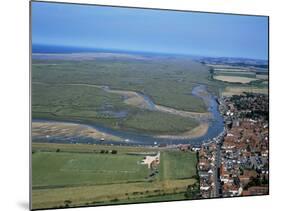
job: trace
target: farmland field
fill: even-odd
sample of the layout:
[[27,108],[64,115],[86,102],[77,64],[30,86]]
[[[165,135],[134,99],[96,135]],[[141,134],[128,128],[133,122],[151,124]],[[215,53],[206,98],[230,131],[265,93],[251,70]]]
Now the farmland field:
[[269,78],[268,74],[257,74],[256,78],[257,77],[259,79],[269,80],[267,79]]
[[219,76],[214,76],[214,79],[226,82],[235,83],[240,83],[244,84],[254,81],[259,79],[249,77],[237,76],[232,76],[234,75],[229,76],[225,75],[217,75]]
[[212,69],[212,79],[219,81],[224,82],[225,86],[220,92],[220,96],[224,96],[239,95],[245,93],[243,92],[255,93],[268,94],[268,89],[267,85],[268,81],[268,70],[264,68],[243,67],[227,65],[226,66],[222,65],[209,65]]
[[266,66],[262,68],[254,67],[250,65],[246,65],[238,66],[241,64],[226,65],[222,64],[220,65],[216,65],[208,64],[212,71],[212,78],[216,80],[221,81],[228,83],[250,84],[255,84],[256,82],[261,83],[264,81],[268,80],[268,70]]
[[224,76],[234,76],[243,77],[252,78],[256,78],[256,74],[255,72],[245,71],[220,71],[216,70],[215,72],[217,75]]
[[223,92],[220,94],[223,96],[225,96],[239,95],[243,94],[245,92],[251,93],[255,93],[268,94],[268,92],[269,92],[267,87],[256,87],[254,86],[250,87],[252,86],[245,87],[247,86],[243,87],[229,86],[227,86]]
[[[197,180],[195,179],[197,158],[195,153],[187,153],[159,148],[160,152],[159,174],[154,177],[150,177],[151,171],[147,166],[140,163],[143,158],[146,154],[156,154],[155,148],[127,147],[93,145],[47,144],[40,143],[33,144],[32,163],[33,167],[32,176],[32,184],[33,208],[79,206],[90,204],[124,201],[133,202],[141,198],[149,201],[149,198],[159,196],[164,194],[169,198],[173,199],[173,194],[176,197],[183,198],[183,194],[189,185],[197,184]],[[116,150],[116,154],[112,154],[112,150]]]

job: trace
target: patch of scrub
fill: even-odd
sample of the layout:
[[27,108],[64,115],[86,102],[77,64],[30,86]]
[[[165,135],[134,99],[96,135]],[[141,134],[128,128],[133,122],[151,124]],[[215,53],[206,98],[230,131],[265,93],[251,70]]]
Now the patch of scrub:
[[106,116],[116,118],[125,118],[128,114],[128,112],[126,111],[119,111],[105,110],[106,111],[101,111],[100,113]]

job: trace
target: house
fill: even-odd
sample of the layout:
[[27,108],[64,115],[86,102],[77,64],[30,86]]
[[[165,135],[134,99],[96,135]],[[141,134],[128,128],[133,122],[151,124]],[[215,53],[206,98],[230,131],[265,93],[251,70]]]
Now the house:
[[189,144],[183,144],[179,146],[179,148],[180,150],[185,152],[186,151],[190,150],[191,149],[191,145]]
[[264,195],[269,193],[269,189],[268,186],[251,186],[253,187],[249,187],[248,190],[244,190],[242,193],[243,196],[258,195]]
[[151,168],[153,164],[159,164],[160,162],[160,151],[156,154],[158,155],[152,156],[145,156],[143,160],[142,159],[141,164],[147,165],[149,169],[150,168]]

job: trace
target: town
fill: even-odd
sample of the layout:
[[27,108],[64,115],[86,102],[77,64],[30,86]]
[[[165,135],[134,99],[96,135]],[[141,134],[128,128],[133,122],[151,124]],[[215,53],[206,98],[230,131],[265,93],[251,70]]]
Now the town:
[[198,152],[198,163],[197,167],[200,184],[200,196],[203,198],[226,197],[256,195],[264,195],[269,193],[269,141],[268,108],[268,96],[260,94],[252,94],[246,93],[242,95],[235,95],[231,97],[222,97],[219,101],[220,105],[219,109],[224,117],[225,125],[225,131],[217,137],[210,140],[198,147],[193,147],[189,145],[182,145],[179,149],[189,149]]

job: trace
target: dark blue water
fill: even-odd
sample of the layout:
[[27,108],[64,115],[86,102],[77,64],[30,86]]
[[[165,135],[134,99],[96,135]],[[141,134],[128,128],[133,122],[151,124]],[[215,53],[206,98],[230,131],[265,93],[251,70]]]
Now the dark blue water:
[[[212,114],[212,119],[208,120],[209,124],[209,127],[207,133],[203,136],[195,140],[195,142],[205,142],[206,140],[214,138],[224,131],[224,119],[220,112],[219,111],[219,106],[217,101],[216,98],[209,93],[205,85],[199,85],[195,87],[194,87],[192,91],[192,95],[199,97],[204,101],[206,106],[208,107],[208,111]],[[201,96],[200,92],[204,92],[203,96],[202,94]]]
[[[93,127],[102,132],[120,137],[121,138],[126,141],[121,142],[113,141],[106,141],[101,143],[110,144],[133,145],[145,145],[166,144],[170,145],[175,144],[181,144],[188,143],[194,145],[200,145],[203,143],[207,142],[221,134],[224,130],[224,125],[223,118],[220,113],[218,109],[218,104],[215,98],[210,94],[206,91],[206,86],[202,85],[198,85],[193,88],[192,93],[193,95],[202,99],[205,103],[208,108],[208,111],[212,113],[212,118],[208,120],[201,120],[204,121],[209,121],[209,126],[208,131],[203,136],[195,138],[187,139],[178,139],[158,138],[143,134],[125,131],[111,129],[97,124],[93,124],[87,125]],[[53,142],[70,143],[100,143],[100,140],[78,136],[74,137],[49,137],[47,138],[42,136],[42,137],[36,140],[37,141]],[[146,100],[152,109],[156,106],[149,97],[144,95]],[[201,95],[203,91],[206,94]],[[42,121],[42,120],[34,120],[32,121]],[[44,122],[49,120],[43,120]],[[75,123],[81,123],[80,121]],[[104,87],[107,89],[109,87]]]
[[104,53],[120,53],[131,54],[147,56],[147,57],[154,56],[181,56],[183,55],[176,54],[157,52],[153,52],[133,51],[129,50],[113,49],[93,48],[87,47],[64,46],[53,45],[33,44],[32,44],[32,53],[39,54],[61,54],[80,53],[95,53],[99,52],[99,53],[103,52]]
[[94,52],[103,52],[107,51],[108,52],[113,52],[110,50],[101,49],[93,48],[81,47],[65,46],[47,45],[37,44],[33,44],[32,47],[32,53],[69,53],[77,53]]

